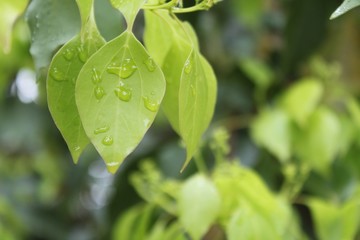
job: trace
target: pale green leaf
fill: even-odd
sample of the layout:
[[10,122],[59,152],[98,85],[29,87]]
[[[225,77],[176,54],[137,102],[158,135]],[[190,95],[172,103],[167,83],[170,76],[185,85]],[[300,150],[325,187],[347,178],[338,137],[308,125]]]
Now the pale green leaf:
[[76,101],[82,122],[87,135],[106,163],[110,172],[114,173],[123,161],[125,157],[131,153],[139,143],[152,123],[157,113],[165,92],[165,80],[161,71],[140,43],[131,32],[127,31],[121,35],[108,43],[92,56],[84,66],[80,73],[76,86]]
[[[187,22],[180,22],[170,16],[169,11],[165,10],[157,10],[155,11],[145,11],[145,22],[147,27],[145,28],[144,37],[145,44],[148,50],[159,65],[163,66],[165,63],[164,61],[173,45],[174,41],[179,41],[179,45],[187,44],[198,49],[198,42],[196,34],[194,30],[191,25]],[[187,49],[184,54],[188,57],[189,53]]]
[[23,13],[28,3],[28,0],[20,0],[4,1],[4,0],[0,2],[0,45],[3,51],[3,52],[7,53],[10,51],[11,45],[11,38],[13,26],[18,17]]
[[61,45],[65,43],[75,36],[80,31],[80,20],[78,8],[75,1],[71,0],[32,0],[26,12],[26,18],[30,28],[32,37],[30,52],[32,54],[37,71],[48,66],[55,50]]
[[[80,71],[87,59],[101,47],[105,42],[97,30],[94,22],[90,23],[85,19],[83,19],[87,22],[84,26],[83,32],[87,33],[84,41],[82,41],[80,35],[77,36],[70,41],[61,48],[54,57],[50,65],[47,80],[47,92],[48,106],[55,123],[65,140],[71,153],[74,163],[78,161],[79,157],[89,142],[89,140],[84,131],[78,112],[75,100],[75,84]],[[91,7],[92,1],[87,1],[90,5],[90,9],[85,5],[79,5],[80,7],[84,7],[91,13]]]
[[206,177],[202,175],[196,175],[187,180],[184,184],[179,195],[178,203],[179,205],[179,216],[180,222],[185,229],[190,235],[195,240],[199,240],[208,230],[212,223],[213,224],[219,213],[221,201],[220,200],[220,196],[216,188],[212,182]]
[[[167,11],[146,12],[146,19],[148,24],[157,24],[160,32],[160,37],[156,35],[151,27],[145,34],[145,40],[150,51],[153,52],[157,60],[163,63],[162,67],[167,83],[167,88],[162,107],[167,117],[173,128],[182,138],[185,143],[187,151],[187,155],[183,169],[189,162],[197,149],[203,133],[207,128],[211,120],[215,106],[217,88],[215,75],[211,67],[199,51],[197,37],[191,25],[170,16]],[[167,40],[161,40],[162,37]]]
[[250,59],[245,59],[240,62],[240,66],[241,68],[245,73],[259,88],[266,89],[270,86],[272,82],[273,74],[268,66],[264,63],[258,60],[249,58]]
[[318,105],[323,93],[323,87],[319,81],[315,79],[305,79],[298,82],[289,89],[282,98],[281,105],[283,108],[289,115],[293,120],[301,126],[304,126],[307,122],[309,117],[317,106]]
[[260,114],[255,120],[252,125],[251,132],[254,139],[257,144],[265,148],[277,157],[284,162],[290,158],[291,150],[291,127],[289,118],[286,113],[279,109],[272,110],[266,110],[260,113]]
[[343,239],[355,239],[356,234],[359,222],[359,205],[358,201],[347,201],[344,205],[340,206],[335,205],[324,201],[319,199],[312,198],[308,201],[312,214],[317,234],[320,239],[334,240]]
[[344,0],[344,1],[335,11],[331,16],[330,19],[333,19],[338,17],[344,14],[354,8],[360,6],[360,0]]
[[238,240],[240,235],[242,239],[253,240],[268,239],[277,240],[281,239],[279,235],[273,225],[265,218],[261,212],[257,212],[249,206],[245,204],[240,207],[233,215],[228,225],[226,230],[228,239],[231,240]]
[[301,160],[307,163],[315,169],[322,171],[327,169],[338,153],[340,149],[340,145],[338,141],[341,136],[341,124],[337,116],[328,108],[322,107],[315,111],[310,118],[307,127],[298,134],[297,141],[295,144],[295,149],[297,154]]
[[146,0],[110,0],[111,3],[114,7],[115,8],[122,12],[122,13],[124,16],[128,25],[128,29],[132,29],[133,24],[138,13],[141,8],[145,3]]
[[186,146],[187,156],[183,168],[188,164],[198,148],[202,136],[209,125],[213,115],[216,101],[217,88],[216,77],[210,65],[200,53],[196,51],[192,51],[189,57],[186,61],[183,69],[180,81],[179,98],[179,120],[180,134]]

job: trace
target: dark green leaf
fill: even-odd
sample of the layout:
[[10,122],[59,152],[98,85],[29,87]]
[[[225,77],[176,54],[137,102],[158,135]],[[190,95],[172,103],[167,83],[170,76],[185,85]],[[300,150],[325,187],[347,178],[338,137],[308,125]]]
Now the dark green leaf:
[[71,0],[32,0],[28,8],[26,14],[26,18],[31,30],[32,40],[30,51],[34,59],[35,65],[37,70],[48,66],[55,50],[61,45],[68,41],[78,33],[80,29],[80,21],[79,12],[75,1]]
[[130,31],[126,31],[121,35],[108,43],[90,58],[81,71],[76,86],[76,101],[82,122],[87,135],[106,163],[110,172],[114,173],[122,162],[126,156],[130,154],[139,143],[152,123],[156,115],[165,92],[165,80],[163,74],[141,44]]

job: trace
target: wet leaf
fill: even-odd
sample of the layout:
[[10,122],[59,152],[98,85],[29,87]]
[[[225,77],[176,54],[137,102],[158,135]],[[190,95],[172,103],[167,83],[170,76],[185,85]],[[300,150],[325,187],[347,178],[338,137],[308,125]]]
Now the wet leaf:
[[215,75],[211,67],[204,57],[200,55],[200,53],[194,50],[186,61],[182,71],[179,93],[179,120],[180,134],[186,144],[187,156],[183,168],[187,165],[197,150],[204,131],[205,132],[209,125],[213,115],[216,101],[217,85]]
[[33,57],[37,71],[48,66],[55,50],[61,45],[65,43],[75,36],[80,31],[80,22],[79,13],[75,1],[71,0],[32,0],[28,8],[26,14],[26,18],[30,28],[32,38],[30,52]]
[[[75,37],[61,48],[54,57],[50,65],[47,80],[47,90],[48,106],[55,123],[65,140],[71,153],[74,163],[78,161],[79,157],[89,142],[88,138],[85,133],[81,123],[75,100],[75,85],[80,71],[87,59],[105,43],[103,39],[100,35],[92,18],[88,19],[91,13],[92,1],[87,1],[88,5],[78,5],[85,8],[89,13],[82,12],[82,17],[84,24],[81,32],[84,36],[82,41],[81,34]],[[91,81],[91,79],[86,79],[86,81]]]
[[127,31],[121,35],[108,43],[90,58],[81,71],[78,80],[76,87],[76,101],[82,122],[87,135],[106,163],[109,171],[114,173],[123,161],[125,157],[131,153],[139,143],[152,123],[157,113],[165,92],[165,80],[161,71],[140,43],[131,32]]

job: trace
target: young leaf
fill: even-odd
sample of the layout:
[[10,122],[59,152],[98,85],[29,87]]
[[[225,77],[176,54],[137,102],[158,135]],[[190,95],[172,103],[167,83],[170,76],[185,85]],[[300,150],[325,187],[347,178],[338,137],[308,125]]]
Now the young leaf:
[[335,11],[331,16],[330,19],[333,19],[338,17],[344,14],[354,8],[358,6],[360,6],[360,0],[345,0]]
[[81,119],[86,133],[106,163],[109,171],[114,173],[126,156],[130,154],[139,143],[155,118],[160,104],[163,98],[165,91],[165,80],[161,71],[149,55],[141,44],[130,31],[126,31],[118,37],[108,43],[90,58],[81,71],[76,86],[76,101]]
[[54,57],[50,65],[47,80],[47,90],[48,106],[55,123],[65,140],[71,153],[74,162],[77,163],[80,155],[89,142],[88,138],[85,133],[82,126],[76,105],[75,98],[75,88],[76,80],[80,71],[88,57],[98,50],[105,42],[97,30],[92,17],[89,21],[88,17],[91,12],[93,0],[85,2],[89,5],[84,5],[85,1],[81,1],[83,5],[79,5],[81,12],[83,7],[90,12],[86,13],[82,12],[82,18],[84,23],[81,34],[75,37],[61,48]]
[[334,158],[339,151],[340,147],[338,140],[341,136],[341,125],[337,116],[328,108],[323,107],[318,109],[314,112],[310,118],[307,126],[304,130],[299,133],[298,141],[295,145],[295,150],[298,155],[302,160],[307,162],[310,166],[317,170],[322,171],[326,170],[329,166]]
[[4,53],[8,53],[10,51],[11,43],[11,35],[13,26],[16,20],[21,14],[25,9],[28,3],[28,0],[14,0],[12,1],[1,1],[0,4],[0,45]]
[[186,144],[187,156],[183,168],[187,165],[196,151],[200,142],[202,135],[208,127],[212,118],[214,110],[216,99],[217,84],[215,75],[210,65],[198,51],[194,50],[186,61],[181,76],[179,94],[179,120],[180,134]]
[[128,26],[128,29],[131,30],[136,17],[143,4],[144,4],[146,0],[110,0],[111,4],[120,11],[121,11],[124,16]]
[[[167,35],[166,42],[162,41],[158,44],[158,37],[152,33],[145,33],[147,45],[155,54],[160,62],[164,62],[162,67],[167,83],[167,90],[162,107],[173,128],[184,140],[187,150],[187,157],[183,169],[188,163],[197,149],[203,133],[207,128],[213,115],[216,97],[216,78],[211,67],[200,53],[198,47],[198,43],[196,35],[191,25],[170,17],[168,12],[164,11],[156,11],[147,13],[146,20],[150,23],[157,23],[162,35]],[[164,45],[164,52],[168,51],[166,55],[163,53],[155,53],[157,51],[161,51],[158,45]]]
[[291,150],[291,145],[290,120],[287,114],[280,110],[275,109],[271,111],[267,110],[263,111],[254,122],[251,129],[252,136],[257,143],[258,144],[264,147],[270,152],[284,162],[290,158]]
[[283,108],[294,120],[298,125],[303,126],[307,123],[309,117],[317,106],[322,96],[323,91],[323,87],[319,81],[315,79],[309,78],[311,79],[305,79],[297,83],[288,90],[284,96],[282,100],[281,105]]
[[178,202],[179,206],[179,215],[180,221],[183,226],[193,239],[200,239],[208,230],[211,225],[217,217],[219,213],[221,201],[220,196],[216,188],[212,182],[206,177],[202,175],[196,175],[185,182],[179,196]]

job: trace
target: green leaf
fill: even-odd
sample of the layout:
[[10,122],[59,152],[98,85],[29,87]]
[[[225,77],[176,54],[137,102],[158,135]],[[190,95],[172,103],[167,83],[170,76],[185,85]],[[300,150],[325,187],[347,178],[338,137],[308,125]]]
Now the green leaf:
[[82,38],[79,34],[61,48],[54,57],[50,65],[47,80],[47,90],[48,106],[55,123],[65,140],[71,153],[74,162],[77,163],[80,155],[89,142],[81,123],[75,100],[75,85],[80,71],[87,59],[101,47],[105,43],[98,31],[94,22],[93,17],[89,20],[93,1],[86,1],[91,6],[85,5],[83,0],[82,5],[79,5],[80,9],[83,7],[90,12],[87,14],[82,12],[83,19],[85,23],[81,32],[85,34]]
[[179,100],[179,120],[180,134],[186,144],[187,156],[183,168],[187,165],[198,148],[202,135],[208,127],[212,118],[214,111],[216,100],[217,85],[215,75],[211,67],[204,57],[200,55],[200,53],[194,50],[186,61],[182,73],[180,81]]
[[[199,50],[197,37],[195,32],[191,25],[187,22],[180,22],[170,16],[169,11],[165,10],[157,10],[155,11],[145,11],[145,20],[146,26],[144,34],[144,38],[145,44],[148,50],[159,65],[162,66],[165,64],[165,60],[172,46],[175,41],[179,41],[179,45],[187,44]],[[184,54],[188,57],[191,49],[187,50],[187,48]]]
[[291,127],[289,118],[286,113],[279,109],[275,109],[273,110],[266,110],[261,113],[255,120],[252,125],[251,132],[254,139],[257,144],[264,147],[282,161],[285,162],[290,158],[291,150]]
[[163,66],[166,57],[169,51],[172,46],[173,41],[172,40],[176,38],[173,35],[178,33],[172,29],[174,25],[173,21],[174,21],[166,10],[158,10],[156,11],[145,11],[145,21],[146,27],[144,33],[144,39],[145,45],[150,53],[153,57],[156,62],[161,66]]
[[122,13],[124,16],[128,25],[128,29],[131,30],[136,17],[138,13],[141,8],[145,3],[146,0],[110,0],[111,3],[114,7],[115,8],[122,12]]
[[337,206],[319,199],[312,198],[308,201],[313,217],[315,224],[315,226],[319,239],[335,240],[342,239],[355,239],[356,234],[359,222],[359,201],[350,201],[346,202],[343,206]]
[[139,143],[152,123],[157,113],[165,92],[165,80],[161,71],[140,43],[131,32],[127,31],[105,45],[91,57],[81,70],[76,86],[76,101],[81,119],[86,133],[89,138],[106,163],[109,171],[114,173],[122,162],[126,156],[130,154]]
[[298,82],[289,89],[285,94],[281,102],[281,105],[283,108],[295,122],[301,126],[304,126],[307,122],[309,117],[317,106],[322,96],[323,92],[323,87],[318,80],[309,78],[311,79],[305,79]]
[[243,239],[255,240],[266,239],[280,240],[281,239],[279,235],[273,225],[265,218],[261,212],[257,212],[249,206],[245,204],[236,211],[231,218],[226,230],[227,234],[229,240],[235,240],[239,239],[239,235]]
[[185,182],[179,196],[178,202],[179,206],[179,219],[185,230],[189,232],[190,236],[195,240],[200,239],[208,230],[211,225],[215,220],[219,214],[220,206],[220,196],[216,188],[212,182],[206,177],[199,174],[192,177]]
[[242,69],[250,78],[257,86],[258,87],[262,89],[266,89],[270,86],[272,82],[273,74],[268,66],[264,63],[258,60],[249,58],[245,59],[240,62],[240,66]]
[[171,17],[167,11],[156,11],[152,12],[148,11],[146,15],[147,24],[156,24],[161,36],[154,34],[154,29],[150,28],[145,33],[145,40],[148,47],[158,61],[163,63],[162,67],[167,83],[167,88],[162,107],[167,117],[173,128],[182,138],[185,143],[187,150],[187,155],[183,169],[189,162],[197,149],[203,133],[207,129],[212,117],[215,105],[217,88],[215,75],[211,67],[205,59],[200,53],[198,47],[198,41],[195,33],[191,26],[187,23]]
[[340,145],[338,141],[341,136],[341,124],[337,116],[329,108],[321,107],[314,112],[310,118],[307,127],[300,132],[296,138],[297,142],[295,144],[295,151],[302,161],[306,162],[316,170],[323,171],[327,169],[338,153],[340,149]]
[[12,1],[1,1],[0,4],[0,45],[4,53],[8,53],[10,52],[11,44],[11,38],[13,26],[18,17],[22,14],[26,7],[28,3],[28,0],[14,0]]
[[71,0],[32,0],[25,15],[31,31],[32,38],[30,51],[33,57],[37,71],[48,66],[55,51],[59,46],[67,42],[79,32],[80,26],[80,22],[79,13],[75,1]]
[[333,19],[338,17],[344,14],[354,8],[360,6],[360,0],[344,0],[344,1],[335,11],[331,16],[330,19]]

